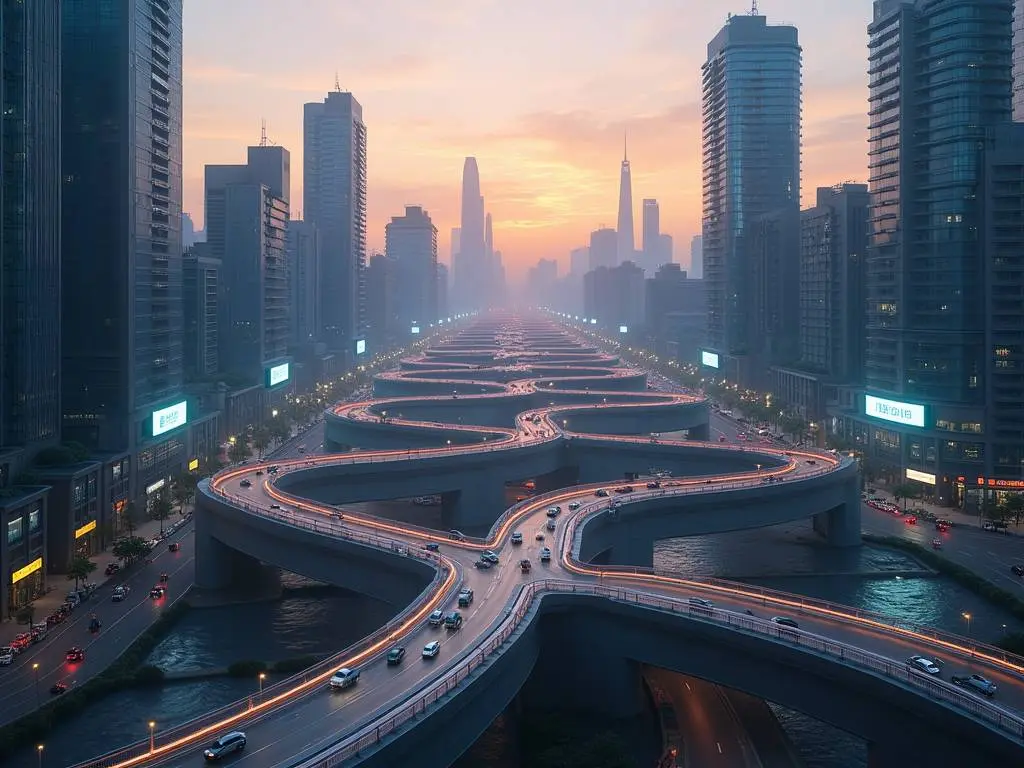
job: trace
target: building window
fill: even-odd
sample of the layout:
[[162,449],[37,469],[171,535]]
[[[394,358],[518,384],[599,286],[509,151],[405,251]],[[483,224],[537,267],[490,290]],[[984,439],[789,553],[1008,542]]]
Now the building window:
[[40,531],[42,522],[41,509],[35,508],[29,514],[29,531],[30,535],[34,535]]
[[8,522],[7,533],[7,542],[10,547],[21,542],[24,534],[23,525],[23,517],[20,516]]

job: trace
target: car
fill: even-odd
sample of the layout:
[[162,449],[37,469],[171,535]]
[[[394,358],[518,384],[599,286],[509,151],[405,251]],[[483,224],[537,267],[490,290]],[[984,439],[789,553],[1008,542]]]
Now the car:
[[633,486],[629,485],[623,485],[625,486],[615,487],[615,493],[621,494],[625,494],[632,493],[634,490]]
[[547,562],[551,560],[551,550],[545,546],[540,550],[539,557],[542,562]]
[[661,481],[651,481],[646,484],[647,489],[656,489],[661,488]]
[[542,532],[538,532],[535,537],[535,540],[539,542],[543,542],[545,539],[545,534]]
[[522,559],[520,562],[520,568],[523,573],[528,573],[531,571],[532,565],[531,561],[528,559]]
[[439,552],[439,544],[435,542],[429,542],[423,546],[424,548],[429,551],[435,552]]
[[546,517],[551,518],[557,517],[559,513],[558,509],[553,507],[546,510]]
[[512,545],[521,545],[523,542],[523,537],[522,533],[517,531],[512,533],[510,541]]
[[248,478],[241,480],[239,484],[241,488],[250,488],[252,485],[251,479],[250,481]]
[[215,761],[230,754],[243,751],[245,748],[247,739],[245,733],[240,731],[233,731],[219,738],[208,746],[204,751],[204,759],[208,761]]
[[772,622],[778,625],[794,629],[798,629],[799,627],[798,623],[792,618],[781,616],[775,616],[771,618]]
[[0,648],[0,666],[7,666],[12,664],[14,659],[15,653],[13,649],[10,646],[6,647]]
[[463,618],[460,612],[456,611],[451,611],[445,618],[445,627],[449,630],[454,631],[460,629],[463,622]]
[[461,607],[468,607],[473,602],[474,596],[473,590],[469,588],[464,588],[458,596],[457,604]]
[[262,476],[264,473],[265,472],[261,469],[257,469],[255,472],[255,475],[258,476]]
[[481,559],[477,560],[474,564],[477,569],[485,570],[493,568],[493,563],[489,560],[485,559],[481,557]]
[[1011,566],[1011,570],[1014,575],[1020,576],[1024,576],[1024,565],[1016,564]]
[[551,519],[547,521],[546,527],[548,531],[554,532],[557,526],[555,520]]
[[941,670],[937,663],[928,658],[918,655],[914,655],[907,660],[907,664],[913,669],[924,672],[930,675],[939,675]]
[[104,572],[106,576],[110,576],[120,571],[121,567],[119,563],[111,562],[106,567]]
[[156,584],[150,591],[148,596],[152,599],[161,599],[165,596],[166,588],[161,584]]
[[497,554],[492,551],[488,550],[481,553],[481,558],[487,560],[493,564],[497,564],[499,562],[499,558]]
[[427,659],[432,659],[438,656],[440,648],[440,643],[437,641],[432,641],[425,645],[421,653],[422,658]]
[[67,651],[65,656],[67,663],[80,663],[85,661],[85,651],[78,647],[73,647]]
[[443,611],[439,609],[433,611],[430,615],[428,619],[428,623],[432,626],[439,626],[443,623],[444,615]]
[[946,519],[936,519],[935,523],[938,527],[938,525],[946,526],[944,527],[949,528],[955,527],[953,521]]
[[180,546],[181,546],[179,542],[173,542],[168,545],[168,550],[171,552],[176,552],[180,551]]
[[691,607],[696,607],[706,609],[710,609],[714,607],[714,605],[712,601],[703,598],[695,597],[689,597],[688,602]]
[[281,510],[281,506],[275,503],[270,505],[270,509],[273,510]]
[[331,678],[329,684],[332,690],[342,690],[353,686],[357,684],[360,676],[359,670],[343,667],[338,670]]
[[602,488],[595,491],[595,496],[598,497],[607,497],[610,495],[609,494],[607,490]]
[[978,674],[973,674],[968,676],[953,676],[950,681],[955,685],[972,690],[985,696],[992,697],[996,692],[997,686],[989,680]]
[[449,537],[453,540],[460,541],[464,541],[466,537],[464,533],[454,529],[449,531]]
[[267,472],[270,474],[275,474],[277,473],[279,469],[279,465],[273,465],[268,468]]
[[914,516],[909,516],[904,519],[905,524],[912,525],[916,525],[918,519]]
[[574,501],[569,503],[568,508],[570,511],[574,511],[580,508],[581,504],[579,501]]
[[389,651],[386,661],[388,666],[396,666],[402,663],[406,654],[406,649],[401,646],[396,646]]
[[111,598],[113,602],[120,602],[126,599],[128,595],[128,589],[125,585],[120,585],[114,588]]

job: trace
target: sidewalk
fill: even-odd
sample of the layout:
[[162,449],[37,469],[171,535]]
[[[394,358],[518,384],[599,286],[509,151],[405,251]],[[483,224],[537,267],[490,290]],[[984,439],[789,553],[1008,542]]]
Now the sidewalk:
[[[46,594],[32,602],[35,609],[33,623],[45,622],[46,618],[64,603],[68,592],[74,589],[74,580],[60,574],[47,574],[46,582],[47,588]],[[98,587],[110,581],[117,581],[124,576],[124,571],[108,576],[104,572],[108,563],[119,561],[108,550],[88,558],[98,566],[90,577],[88,582]],[[28,631],[29,625],[20,624],[14,619],[4,617],[0,622],[0,647],[9,645],[18,634]],[[149,540],[159,536],[162,521],[148,520],[135,527],[134,535]],[[165,531],[173,524],[186,518],[193,510],[187,505],[182,516],[173,511],[170,517],[162,522]]]

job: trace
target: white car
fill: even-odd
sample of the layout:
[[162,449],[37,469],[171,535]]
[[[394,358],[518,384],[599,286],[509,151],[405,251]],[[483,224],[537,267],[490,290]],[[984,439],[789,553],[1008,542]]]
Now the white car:
[[523,537],[522,533],[517,531],[512,533],[511,538],[511,544],[516,545],[521,545],[523,542]]
[[569,503],[568,508],[570,511],[574,511],[580,508],[581,504],[580,502],[576,501]]
[[440,642],[436,641],[432,641],[424,646],[421,656],[425,659],[432,659],[438,656],[440,648]]
[[345,689],[355,685],[358,682],[360,674],[358,669],[341,668],[334,674],[330,680],[330,687],[333,689]]
[[7,666],[12,664],[14,659],[14,652],[12,648],[8,647],[0,648],[0,666]]
[[922,671],[930,675],[939,675],[941,671],[940,667],[932,660],[919,655],[914,655],[907,660],[908,665],[917,670]]
[[542,562],[549,562],[551,559],[551,550],[547,547],[543,547],[540,551],[539,557]]

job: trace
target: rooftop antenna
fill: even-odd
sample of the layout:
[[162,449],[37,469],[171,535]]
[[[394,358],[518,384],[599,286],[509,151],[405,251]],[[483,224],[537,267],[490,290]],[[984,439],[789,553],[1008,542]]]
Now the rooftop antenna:
[[336,71],[334,88],[336,92],[341,92],[340,82],[339,77],[337,71]]
[[752,0],[752,4],[750,14],[752,16],[758,16],[759,14],[757,0]]
[[266,126],[266,119],[261,119],[261,136],[259,146],[264,147],[268,146],[268,142]]
[[624,155],[623,162],[628,164],[628,129],[624,129]]

